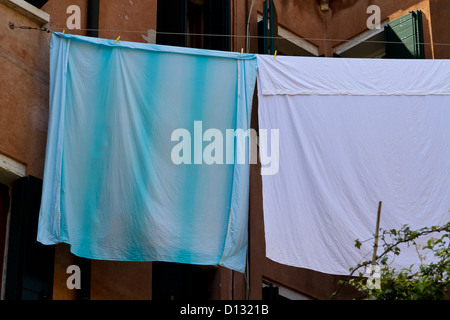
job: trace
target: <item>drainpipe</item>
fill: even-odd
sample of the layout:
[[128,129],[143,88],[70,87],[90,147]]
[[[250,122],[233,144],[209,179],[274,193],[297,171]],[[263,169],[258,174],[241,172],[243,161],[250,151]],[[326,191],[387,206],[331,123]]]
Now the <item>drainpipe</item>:
[[100,0],[88,0],[88,6],[87,29],[89,29],[87,32],[87,36],[94,37],[98,37],[99,21],[99,4]]
[[249,28],[250,20],[253,8],[255,1],[256,0],[252,0],[252,1],[248,15],[247,23],[246,40],[246,52],[249,53],[250,46],[250,42],[249,33],[250,33]]

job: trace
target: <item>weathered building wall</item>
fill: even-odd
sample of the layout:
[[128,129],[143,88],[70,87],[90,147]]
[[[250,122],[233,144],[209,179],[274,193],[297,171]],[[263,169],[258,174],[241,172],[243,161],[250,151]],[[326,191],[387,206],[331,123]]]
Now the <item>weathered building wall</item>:
[[[0,153],[26,165],[26,174],[42,178],[44,165],[47,132],[49,93],[49,48],[50,34],[34,30],[11,30],[6,22],[11,21],[17,25],[38,26],[35,22],[15,11],[2,5],[0,0]],[[423,10],[424,43],[450,43],[450,34],[446,26],[450,10],[450,5],[447,0],[329,0],[329,10],[321,11],[318,0],[275,0],[279,25],[301,38],[308,38],[310,43],[318,48],[318,55],[332,56],[336,47],[343,42],[324,39],[351,39],[366,31],[367,7],[373,4],[381,8],[381,21],[392,20],[402,16],[413,10]],[[248,285],[252,299],[262,299],[262,282],[266,281],[283,286],[311,298],[326,299],[337,287],[338,277],[275,263],[265,257],[265,244],[262,199],[262,187],[259,165],[251,165],[250,209],[249,278],[245,278],[243,274],[220,267],[215,271],[211,287],[211,299],[246,299]],[[152,262],[117,262],[92,260],[90,273],[91,299],[152,299]],[[131,0],[109,1],[102,0],[99,9],[99,37],[115,39],[119,36],[122,41],[154,42],[157,19],[157,0]],[[231,38],[231,50],[237,52],[246,47],[247,14],[251,14],[249,28],[251,36],[258,36],[257,17],[262,14],[262,0],[256,0],[254,9],[250,12],[251,0],[231,0],[231,33],[236,36]],[[76,299],[76,293],[66,287],[67,267],[78,262],[70,252],[67,244],[56,245],[53,299]],[[88,0],[51,0],[41,9],[50,14],[50,28],[65,28],[67,19],[70,15],[66,9],[71,5],[78,5],[81,10],[81,29],[88,29]],[[425,58],[450,59],[450,46],[439,46],[425,45]],[[252,118],[252,127],[257,128],[257,100],[255,95]],[[250,52],[258,52],[258,40],[252,37]],[[87,35],[86,30],[67,30],[68,33]]]
[[131,1],[100,1],[99,18],[99,29],[108,30],[144,31],[143,33],[139,32],[126,32],[104,31],[99,31],[99,38],[116,39],[119,35],[121,40],[125,41],[144,42],[156,43],[151,39],[155,39],[153,31],[156,31],[157,14],[157,0],[133,0]]
[[430,9],[431,23],[432,27],[431,34],[431,42],[438,44],[433,47],[434,53],[434,59],[450,59],[450,32],[448,27],[448,23],[450,15],[450,2],[447,0],[429,0]]
[[44,165],[48,115],[49,77],[49,44],[50,34],[33,30],[24,30],[20,32],[9,28],[8,23],[13,22],[17,25],[22,25],[38,27],[36,23],[4,5],[0,4],[0,136],[0,153],[26,165],[26,174],[42,178]]

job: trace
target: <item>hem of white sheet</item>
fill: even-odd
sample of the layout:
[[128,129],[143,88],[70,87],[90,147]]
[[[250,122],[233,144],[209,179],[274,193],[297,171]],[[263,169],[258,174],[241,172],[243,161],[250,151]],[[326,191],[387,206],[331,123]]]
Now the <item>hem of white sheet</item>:
[[407,92],[409,93],[401,92],[397,93],[381,92],[338,92],[340,93],[332,92],[323,92],[327,90],[305,92],[301,92],[285,90],[268,91],[262,90],[262,95],[265,96],[284,96],[282,95],[289,96],[449,96],[450,92],[448,93],[435,93],[413,92]]

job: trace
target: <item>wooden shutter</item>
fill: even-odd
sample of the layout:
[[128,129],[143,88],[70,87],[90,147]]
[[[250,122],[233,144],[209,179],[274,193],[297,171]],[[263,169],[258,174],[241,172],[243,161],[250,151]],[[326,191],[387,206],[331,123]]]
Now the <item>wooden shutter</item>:
[[51,299],[52,295],[54,262],[54,246],[46,246],[39,243],[36,240],[42,188],[42,180],[30,176],[18,180],[13,184],[12,191],[11,213],[9,231],[9,238],[7,262],[5,300],[38,300]]
[[278,47],[278,42],[276,38],[278,35],[277,31],[278,29],[277,13],[273,0],[264,0],[263,5],[263,20],[258,23],[258,33],[260,37],[258,45],[260,54],[269,54],[273,55]]
[[424,59],[423,29],[422,22],[422,13],[420,10],[414,11],[400,18],[390,22],[385,28],[386,46],[386,58],[411,59]]
[[[156,44],[179,46],[185,47],[187,42],[186,37],[186,22],[187,4],[187,0],[157,0],[157,32]],[[165,33],[179,33],[177,34],[163,34]]]

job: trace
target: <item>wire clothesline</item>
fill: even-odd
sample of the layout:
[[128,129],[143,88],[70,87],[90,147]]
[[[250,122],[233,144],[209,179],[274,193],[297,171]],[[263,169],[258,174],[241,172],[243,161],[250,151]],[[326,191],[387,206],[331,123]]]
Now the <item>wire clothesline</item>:
[[[197,33],[181,32],[171,32],[153,31],[154,34],[168,35],[189,36],[221,37],[240,38],[267,39],[290,40],[297,40],[299,39],[296,37],[266,36],[250,35],[228,34],[230,35],[220,34]],[[124,30],[102,29],[83,28],[71,29],[59,27],[40,27],[20,26],[16,26],[11,23],[9,25],[11,29],[28,29],[42,31],[51,33],[55,30],[64,31],[62,30],[71,31],[81,31],[104,32],[109,32],[118,34],[121,33],[136,33],[147,34],[149,30]],[[359,42],[385,44],[415,44],[435,46],[450,46],[450,43],[440,43],[418,42],[388,41],[378,40],[362,40]],[[342,39],[301,37],[302,40],[313,41],[347,42],[356,41],[353,39]]]

